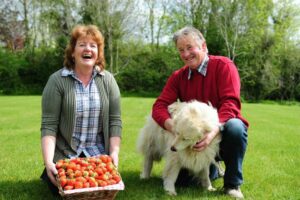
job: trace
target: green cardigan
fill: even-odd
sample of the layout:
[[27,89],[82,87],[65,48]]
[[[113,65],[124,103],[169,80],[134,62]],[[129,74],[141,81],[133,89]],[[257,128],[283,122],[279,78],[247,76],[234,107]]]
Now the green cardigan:
[[[54,162],[60,159],[66,158],[67,155],[76,155],[76,149],[72,141],[72,135],[74,131],[76,117],[75,115],[76,105],[74,81],[76,80],[69,76],[62,76],[62,69],[61,69],[51,75],[44,89],[42,97],[42,109],[41,132],[41,137],[49,135],[56,137],[56,146],[54,156]],[[115,136],[121,137],[122,123],[121,119],[120,96],[119,88],[112,74],[105,70],[98,73],[95,77],[95,82],[97,86],[102,105],[103,105],[102,117],[105,151],[107,154],[109,153],[110,137]]]

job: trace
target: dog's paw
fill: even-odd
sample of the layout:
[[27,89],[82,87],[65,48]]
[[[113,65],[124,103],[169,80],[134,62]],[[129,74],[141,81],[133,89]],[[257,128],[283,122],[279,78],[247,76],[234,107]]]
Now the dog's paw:
[[140,174],[140,179],[149,179],[150,177],[150,176],[143,173]]
[[211,192],[216,191],[216,188],[215,188],[211,186],[210,186],[206,189]]
[[174,186],[174,184],[166,184],[166,181],[164,184],[164,189],[167,193],[168,195],[172,196],[176,196],[177,195],[176,190]]
[[176,196],[177,195],[176,191],[174,191],[166,190],[167,194],[171,196]]

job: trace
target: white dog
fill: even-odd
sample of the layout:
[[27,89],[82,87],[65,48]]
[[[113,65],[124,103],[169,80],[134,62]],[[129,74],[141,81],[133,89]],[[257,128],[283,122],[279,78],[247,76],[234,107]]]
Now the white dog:
[[143,179],[149,178],[153,165],[153,161],[159,161],[164,156],[166,160],[166,164],[164,168],[163,175],[164,190],[171,195],[176,195],[175,183],[181,168],[186,168],[193,172],[195,176],[199,178],[201,185],[208,190],[211,191],[215,190],[212,186],[209,177],[209,168],[211,163],[215,163],[215,158],[219,150],[219,144],[221,140],[221,136],[215,137],[209,146],[202,151],[196,151],[192,148],[196,143],[203,138],[205,134],[219,126],[219,118],[216,110],[210,105],[196,101],[195,101],[181,103],[177,102],[168,107],[169,112],[173,120],[173,133],[168,132],[160,127],[151,117],[148,117],[148,121],[141,131],[137,143],[137,150],[144,155],[143,170],[140,176]]

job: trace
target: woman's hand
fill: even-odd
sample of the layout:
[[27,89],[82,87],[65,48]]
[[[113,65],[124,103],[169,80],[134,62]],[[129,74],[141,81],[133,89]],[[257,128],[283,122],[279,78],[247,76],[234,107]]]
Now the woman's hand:
[[115,166],[118,167],[119,157],[118,158],[119,152],[120,147],[121,139],[120,137],[111,137],[110,140],[110,155]]
[[43,136],[41,140],[42,153],[45,166],[47,173],[48,176],[52,183],[57,186],[55,176],[57,173],[57,171],[54,163],[53,162],[54,153],[56,141],[56,138],[53,136]]
[[54,163],[49,163],[45,165],[47,173],[48,176],[51,182],[56,186],[58,186],[56,180],[55,175],[58,173]]
[[118,162],[119,160],[118,153],[114,152],[113,151],[110,155],[112,159],[113,163],[117,168],[118,166]]

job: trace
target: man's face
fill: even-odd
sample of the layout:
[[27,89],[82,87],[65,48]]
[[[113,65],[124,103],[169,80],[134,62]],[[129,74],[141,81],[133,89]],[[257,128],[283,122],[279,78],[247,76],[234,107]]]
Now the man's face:
[[192,69],[197,69],[198,67],[202,62],[206,54],[206,45],[203,41],[201,45],[200,42],[194,35],[190,34],[191,35],[184,35],[178,38],[177,43],[177,45],[176,45],[180,55],[180,57],[184,63]]

